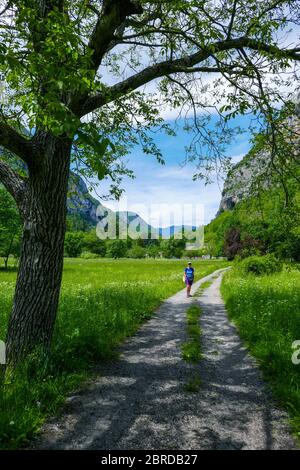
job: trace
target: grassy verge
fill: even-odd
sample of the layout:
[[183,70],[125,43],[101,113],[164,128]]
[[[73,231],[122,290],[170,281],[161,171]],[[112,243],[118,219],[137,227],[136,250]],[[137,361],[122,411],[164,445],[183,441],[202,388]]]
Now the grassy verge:
[[[182,277],[185,261],[161,260],[85,260],[65,259],[63,283],[52,350],[50,356],[41,359],[33,356],[10,378],[6,378],[6,383],[0,390],[0,448],[5,449],[18,448],[35,434],[46,417],[56,412],[68,394],[92,374],[95,363],[116,355],[116,348],[124,338],[132,335],[143,322],[150,317],[154,309],[165,299],[183,287]],[[14,271],[0,272],[0,339],[5,339],[7,321],[11,306],[16,275]],[[223,261],[194,261],[196,280],[226,265]]]
[[229,272],[225,274],[222,285],[222,292],[230,317],[236,324],[242,337],[259,363],[266,379],[270,384],[274,394],[280,404],[288,410],[295,434],[300,438],[300,364],[293,364],[292,359],[293,350],[292,345],[294,341],[300,340],[300,275],[299,271],[284,272],[265,276],[246,275],[236,267]]
[[[200,360],[202,356],[200,340],[201,336],[201,329],[199,323],[199,319],[201,312],[201,308],[197,305],[193,305],[188,308],[186,313],[187,329],[187,336],[188,338],[186,342],[182,344],[182,356],[184,360],[192,363],[197,364]],[[199,389],[201,384],[201,380],[199,375],[196,371],[185,386],[186,391],[193,392],[197,392]]]

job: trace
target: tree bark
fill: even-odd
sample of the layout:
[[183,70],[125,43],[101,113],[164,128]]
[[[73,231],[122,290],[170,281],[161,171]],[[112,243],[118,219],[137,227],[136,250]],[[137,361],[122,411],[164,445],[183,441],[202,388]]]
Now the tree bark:
[[39,137],[39,143],[44,149],[42,162],[30,171],[26,199],[26,211],[23,215],[24,225],[21,250],[20,262],[12,311],[9,321],[6,345],[7,349],[7,361],[9,365],[14,365],[21,361],[27,354],[33,351],[38,347],[48,349],[51,343],[57,310],[62,276],[64,240],[66,216],[66,204],[70,159],[71,142],[67,139],[59,139],[51,135],[43,134]]

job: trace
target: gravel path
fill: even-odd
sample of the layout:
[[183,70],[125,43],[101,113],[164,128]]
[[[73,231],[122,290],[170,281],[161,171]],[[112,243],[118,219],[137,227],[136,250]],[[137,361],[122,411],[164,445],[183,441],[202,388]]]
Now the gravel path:
[[[220,270],[194,284],[194,291],[205,281],[213,279],[213,283],[200,298],[186,298],[184,289],[163,303],[151,320],[140,329],[137,334],[122,345],[120,358],[116,361],[106,363],[99,367],[99,377],[77,395],[69,398],[60,416],[52,419],[43,427],[42,434],[31,446],[37,449],[165,449],[291,449],[296,447],[288,429],[286,414],[275,407],[264,385],[258,368],[241,343],[234,328],[228,321],[219,290],[222,274]],[[185,310],[194,301],[201,303],[203,311],[201,322],[203,334],[201,339],[204,357],[199,365],[191,366],[182,360],[180,346],[185,340]],[[200,372],[202,384],[199,393],[186,393],[184,386],[189,380],[194,369]]]

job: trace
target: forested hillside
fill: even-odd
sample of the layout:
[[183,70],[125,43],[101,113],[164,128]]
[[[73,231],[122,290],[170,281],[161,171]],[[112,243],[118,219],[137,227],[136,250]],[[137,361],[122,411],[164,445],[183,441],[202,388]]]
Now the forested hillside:
[[[299,120],[295,120],[294,129],[297,139],[293,138],[290,148],[278,149],[274,158],[265,146],[264,135],[256,136],[253,146],[247,155],[229,171],[225,183],[219,210],[217,216],[206,228],[205,234],[206,248],[209,254],[213,256],[225,255],[231,260],[237,255],[244,257],[255,254],[275,253],[276,257],[300,261],[300,224],[299,211],[300,207],[298,133]],[[284,158],[284,167],[279,165]]]

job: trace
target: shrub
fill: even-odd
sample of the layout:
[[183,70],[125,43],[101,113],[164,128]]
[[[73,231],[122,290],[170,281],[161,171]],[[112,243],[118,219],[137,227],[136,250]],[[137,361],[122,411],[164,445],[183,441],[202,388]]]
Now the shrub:
[[82,244],[83,250],[87,252],[96,254],[102,257],[104,257],[106,253],[106,249],[105,242],[104,240],[98,238],[95,230],[92,230],[92,231],[83,235]]
[[236,255],[240,253],[241,250],[243,245],[242,244],[241,238],[240,229],[235,227],[232,227],[226,232],[224,244],[224,248],[225,254],[227,258],[229,261],[233,260]]
[[149,257],[154,258],[159,257],[161,253],[160,251],[160,247],[155,245],[151,245],[148,247],[146,247],[146,253],[148,256]]
[[244,271],[244,272],[248,273],[252,273],[256,275],[270,274],[281,271],[283,266],[282,262],[276,258],[273,254],[269,254],[264,256],[252,256],[247,258],[242,261],[240,265]]
[[65,252],[67,256],[77,258],[75,257],[81,256],[80,255],[82,251],[82,234],[80,233],[67,232],[66,234],[65,241]]
[[182,257],[187,258],[197,258],[201,256],[202,256],[202,254],[200,250],[183,250],[182,255]]
[[122,240],[117,239],[115,240],[110,240],[107,242],[107,246],[106,257],[116,258],[114,259],[125,257],[127,250],[127,246],[126,242]]
[[127,251],[127,257],[129,258],[138,259],[145,258],[146,254],[146,250],[143,248],[139,246],[135,246]]

